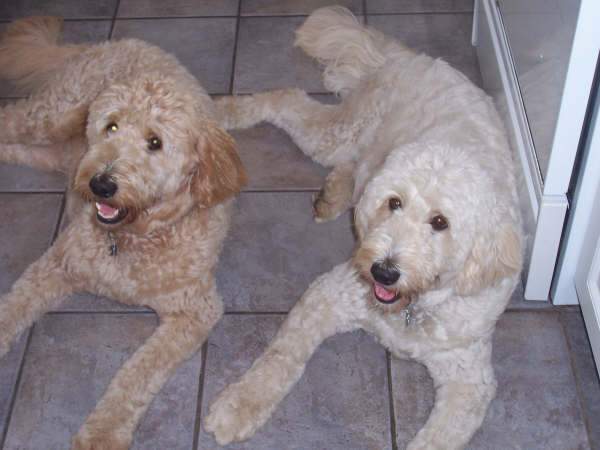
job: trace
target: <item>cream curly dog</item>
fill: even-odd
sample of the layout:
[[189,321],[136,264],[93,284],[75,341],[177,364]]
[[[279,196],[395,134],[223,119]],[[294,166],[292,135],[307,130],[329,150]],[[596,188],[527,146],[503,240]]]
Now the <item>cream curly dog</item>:
[[268,349],[239,381],[224,389],[212,406],[204,425],[221,444],[249,438],[266,420],[300,377],[309,358],[326,337],[361,328],[371,333],[398,358],[412,358],[426,365],[436,385],[436,403],[427,422],[407,448],[414,449],[462,449],[482,422],[497,387],[491,362],[491,340],[496,322],[508,303],[521,269],[521,227],[511,156],[502,126],[490,99],[461,74],[442,61],[415,53],[375,31],[365,28],[344,8],[324,8],[313,13],[297,32],[297,45],[325,64],[324,85],[342,96],[341,105],[322,105],[296,89],[221,100],[220,105],[229,127],[247,127],[264,119],[284,129],[305,153],[332,170],[314,204],[316,220],[328,220],[354,205],[358,243],[354,258],[316,279],[292,311]]
[[57,44],[61,21],[54,18],[32,18],[12,23],[0,45],[0,74],[36,90],[32,97],[0,109],[0,161],[65,172],[71,178],[68,205],[70,224],[47,252],[27,269],[9,292],[0,298],[0,357],[8,351],[10,342],[39,316],[59,304],[70,292],[85,291],[107,296],[127,304],[148,306],[158,313],[161,324],[143,346],[120,369],[97,406],[73,440],[72,449],[119,450],[129,448],[134,430],[152,399],[178,365],[198,350],[223,312],[222,302],[216,290],[213,272],[229,222],[230,198],[240,190],[246,178],[231,138],[216,126],[214,105],[197,81],[170,55],[153,46],[137,40],[124,40],[96,45],[61,46]]

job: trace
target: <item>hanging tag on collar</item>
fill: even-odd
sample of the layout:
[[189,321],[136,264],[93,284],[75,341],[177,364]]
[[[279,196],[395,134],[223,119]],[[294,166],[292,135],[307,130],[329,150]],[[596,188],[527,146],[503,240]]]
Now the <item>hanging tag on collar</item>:
[[110,256],[116,256],[118,251],[116,240],[112,232],[108,232],[108,237],[110,245],[109,246],[109,250]]
[[410,306],[408,306],[405,310],[405,322],[406,326],[409,326],[412,320],[412,311]]

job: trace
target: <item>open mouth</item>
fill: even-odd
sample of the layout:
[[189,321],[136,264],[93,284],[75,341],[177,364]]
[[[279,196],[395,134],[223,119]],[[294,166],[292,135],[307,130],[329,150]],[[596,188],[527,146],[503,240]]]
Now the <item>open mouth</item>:
[[381,304],[390,305],[394,304],[396,307],[401,309],[406,308],[412,303],[413,297],[410,295],[404,294],[394,289],[387,287],[384,285],[373,280],[373,293],[376,300]]
[[105,224],[115,224],[120,222],[126,217],[127,213],[127,208],[115,208],[105,203],[96,202],[97,216],[98,221]]
[[399,293],[392,289],[390,289],[381,284],[377,282],[373,282],[373,290],[375,297],[379,302],[387,304],[391,304],[396,302],[400,297]]

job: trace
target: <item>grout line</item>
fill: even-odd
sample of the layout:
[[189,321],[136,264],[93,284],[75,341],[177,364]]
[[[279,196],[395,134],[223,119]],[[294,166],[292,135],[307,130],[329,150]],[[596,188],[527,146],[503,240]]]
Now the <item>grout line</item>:
[[[234,93],[235,94],[216,92],[208,92],[209,96],[213,97],[222,96],[228,96],[232,95],[239,96],[249,96],[254,95],[261,92],[265,91],[258,91],[250,92],[246,91],[242,91]],[[335,93],[328,91],[305,91],[307,95],[312,96],[324,96],[335,97],[336,95]]]
[[[44,314],[49,315],[91,315],[95,314],[104,315],[148,315],[156,315],[155,311],[149,309],[147,310],[59,310],[49,311]],[[289,311],[227,311],[223,314],[229,316],[254,315],[258,316],[265,315],[287,315]]]
[[52,236],[50,243],[50,246],[53,245],[57,237],[60,232],[61,222],[62,224],[62,219],[65,213],[67,195],[63,191],[63,197],[62,195],[61,203],[59,208],[59,212],[56,224]]
[[473,15],[473,11],[462,10],[458,11],[434,11],[412,12],[399,12],[391,13],[379,12],[381,13],[376,12],[367,14],[370,16],[419,16],[424,15],[428,16],[435,15]]
[[[241,14],[241,0],[238,9],[238,16],[234,15],[197,15],[175,16],[146,16],[124,17],[118,17],[118,20],[148,20],[181,19],[220,19],[227,18],[229,19],[238,17],[243,18],[260,19],[267,18],[287,18],[308,17],[311,13],[281,14],[259,14],[255,15],[251,14]],[[432,11],[410,12],[396,12],[392,13],[380,12],[376,12],[368,13],[368,15],[375,16],[425,15],[450,15],[455,14],[459,15],[468,14],[472,15],[474,10],[459,10],[457,11]],[[120,1],[118,0],[117,9],[113,17],[108,16],[84,17],[71,17],[62,19],[65,21],[104,21],[116,19]],[[3,18],[0,23],[10,23],[17,19]],[[367,16],[367,9],[363,7],[363,15]],[[366,0],[363,0],[365,5],[366,7]],[[357,16],[361,14],[356,13]]]
[[363,23],[364,26],[368,26],[368,16],[367,18],[368,13],[367,0],[363,0],[362,2],[363,12],[362,14],[364,18]]
[[202,347],[202,355],[201,370],[199,378],[199,383],[197,401],[194,429],[193,443],[192,450],[199,450],[199,436],[201,429],[202,409],[202,405],[204,392],[204,388],[208,347],[208,337]]
[[238,16],[234,15],[215,15],[211,16],[207,15],[192,15],[188,16],[140,16],[132,17],[120,16],[115,19],[121,21],[140,21],[147,20],[145,21],[154,20],[185,20],[208,19],[234,19]]
[[115,27],[118,14],[120,7],[121,0],[117,0],[115,10],[112,19],[110,30],[108,36],[108,40],[111,40],[112,38]]
[[78,18],[63,18],[63,22],[92,22],[111,21],[113,17],[98,17]]
[[22,376],[26,358],[32,340],[33,330],[36,324],[33,324],[28,331],[27,338],[17,374],[12,395],[10,401],[6,421],[5,419],[4,429],[0,437],[0,449],[3,449],[8,432],[12,417],[12,415],[21,383]]
[[[0,190],[0,195],[8,195],[12,194],[25,195],[43,195],[47,194],[56,195],[61,195],[65,194],[65,190],[59,190],[37,191],[8,191]],[[25,166],[20,166],[23,167]]]
[[49,315],[87,315],[91,314],[108,315],[157,315],[153,310],[121,310],[123,311],[115,310],[92,310],[88,311],[84,310],[56,310],[52,311],[49,311],[44,314]]
[[562,314],[558,314],[558,319],[565,343],[567,348],[571,370],[574,378],[577,397],[577,401],[587,434],[588,441],[588,445],[592,446],[591,429],[592,428],[582,403],[582,395],[580,383],[580,378],[577,371],[572,348],[571,343],[565,328],[565,324],[563,320]]
[[233,95],[234,82],[235,76],[235,70],[237,59],[237,53],[239,38],[239,33],[241,22],[241,5],[242,1],[239,0],[236,21],[236,26],[234,36],[234,41],[232,57],[231,73],[230,77],[229,88],[229,95]]
[[[143,314],[147,315],[154,314],[156,312],[150,309],[144,310],[139,310],[135,309],[131,310],[126,309],[122,310],[109,310],[80,310],[74,309],[72,310],[56,310],[47,312],[48,315],[66,315],[103,314],[107,315],[128,314]],[[558,309],[553,309],[525,309],[521,308],[515,309],[508,309],[504,311],[509,314],[526,313],[553,314],[564,312],[565,313],[574,313],[578,311],[571,309]],[[224,315],[230,316],[243,315],[287,315],[290,311],[274,311],[268,310],[266,311],[238,310],[232,311],[225,311]]]
[[386,350],[386,358],[387,374],[389,402],[390,428],[391,440],[392,446],[392,450],[398,450],[398,446],[396,437],[397,433],[394,403],[393,390],[392,382],[391,359],[391,355],[389,351],[390,350]]
[[[314,96],[319,95],[335,97],[335,93],[334,93],[330,91],[305,91],[306,94],[310,96]],[[270,90],[268,89],[264,89],[266,90],[261,90],[249,92],[250,91],[244,91],[236,92],[235,95],[237,96],[250,95],[254,95],[258,93],[264,92]],[[208,95],[230,95],[228,94],[223,94],[211,93]]]
[[574,308],[575,305],[570,305],[566,306],[551,306],[538,308],[528,307],[509,307],[503,312],[508,313],[548,313],[569,312],[573,312],[577,311],[578,306]]
[[[62,17],[63,22],[82,22],[86,21],[95,22],[104,21],[108,21],[112,20],[112,16],[91,16],[87,17],[83,16],[81,17]],[[32,15],[28,14],[27,16],[23,16],[11,18],[4,18],[0,19],[0,24],[9,24],[20,19]]]
[[283,189],[279,188],[271,189],[267,188],[263,189],[257,188],[249,188],[251,189],[246,189],[241,192],[244,194],[250,194],[273,193],[312,193],[317,192],[321,189],[317,188],[295,188]]

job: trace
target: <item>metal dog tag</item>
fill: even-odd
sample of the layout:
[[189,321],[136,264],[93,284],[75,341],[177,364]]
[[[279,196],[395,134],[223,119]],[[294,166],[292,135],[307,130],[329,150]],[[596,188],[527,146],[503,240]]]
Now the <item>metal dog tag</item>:
[[116,256],[118,251],[116,240],[111,232],[110,233],[109,231],[108,236],[110,243],[109,250],[110,256]]

